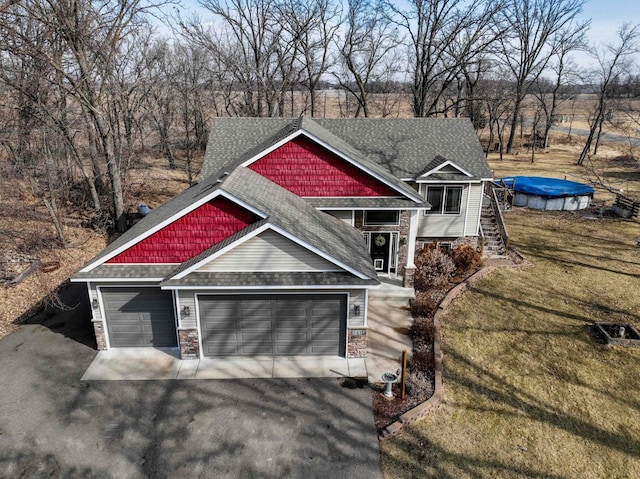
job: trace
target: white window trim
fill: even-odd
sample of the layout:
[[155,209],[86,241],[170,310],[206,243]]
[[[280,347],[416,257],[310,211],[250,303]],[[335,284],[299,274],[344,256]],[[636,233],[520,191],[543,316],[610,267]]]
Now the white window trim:
[[[443,188],[443,195],[441,203],[441,208],[439,212],[435,212],[432,205],[432,209],[423,211],[423,216],[444,216],[448,217],[455,216],[461,216],[464,210],[462,207],[462,197],[464,193],[465,186],[461,185],[432,185],[426,187],[424,194],[424,198],[427,199],[428,197],[428,192],[429,188]],[[448,213],[444,212],[448,190],[453,188],[460,189],[461,191],[459,209],[459,211],[455,213]]]

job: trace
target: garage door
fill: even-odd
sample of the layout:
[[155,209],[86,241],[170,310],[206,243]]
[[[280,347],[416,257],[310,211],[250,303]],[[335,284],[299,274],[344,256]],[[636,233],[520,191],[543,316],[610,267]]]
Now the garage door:
[[111,347],[177,347],[176,327],[174,318],[172,294],[155,288],[101,288],[110,343]]
[[263,355],[344,355],[346,315],[346,295],[305,295],[282,294],[278,295],[231,295],[199,296],[200,321],[202,334],[203,352],[204,356]]

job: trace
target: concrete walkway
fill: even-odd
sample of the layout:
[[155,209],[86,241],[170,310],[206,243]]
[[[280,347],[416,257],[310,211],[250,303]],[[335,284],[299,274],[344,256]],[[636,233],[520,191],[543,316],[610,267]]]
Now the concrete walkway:
[[399,280],[387,279],[383,278],[381,286],[370,291],[368,310],[368,345],[366,361],[367,376],[370,383],[381,382],[381,375],[385,372],[395,372],[401,368],[401,360],[402,352],[405,348],[410,356],[412,349],[412,343],[409,337],[408,332],[413,320],[408,308],[410,299],[415,296],[413,288],[403,288]]
[[364,359],[350,359],[321,356],[317,357],[257,358],[236,357],[194,360],[182,360],[177,358],[177,351],[145,348],[125,348],[99,351],[89,367],[82,376],[82,380],[147,380],[170,379],[233,379],[256,378],[317,378],[344,377],[359,378],[368,377]]

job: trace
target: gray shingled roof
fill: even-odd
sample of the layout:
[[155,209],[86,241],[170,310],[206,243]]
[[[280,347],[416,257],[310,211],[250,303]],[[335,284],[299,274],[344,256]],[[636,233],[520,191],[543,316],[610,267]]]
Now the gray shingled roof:
[[379,284],[379,280],[371,279],[362,279],[348,273],[310,272],[246,272],[242,273],[224,272],[200,272],[190,274],[183,278],[177,280],[173,279],[162,282],[161,287],[200,287],[204,285],[209,285],[217,287],[275,286],[289,287],[296,286],[374,286]]
[[411,209],[430,209],[431,205],[425,201],[421,203],[416,203],[408,199],[398,198],[373,197],[347,198],[314,197],[316,198],[305,198],[305,200],[315,208],[326,209]]
[[[453,161],[477,178],[490,178],[492,174],[472,125],[468,119],[413,118],[407,119],[321,119],[315,118],[311,121],[303,120],[302,127],[307,127],[314,136],[318,133],[317,126],[341,140],[351,148],[350,152],[357,151],[360,157],[377,164],[399,179],[414,179],[424,172],[425,166],[438,157]],[[211,126],[209,142],[201,175],[204,179],[226,165],[230,165],[249,151],[256,151],[284,132],[293,130],[286,128],[295,128],[295,120],[282,118],[216,118]]]
[[[377,281],[377,276],[361,234],[341,221],[315,209],[303,199],[247,168],[239,167],[219,181],[218,174],[211,176],[201,183],[183,192],[152,212],[127,232],[118,238],[87,264],[95,262],[147,230],[160,224],[194,202],[219,189],[250,205],[268,217],[254,223],[194,258],[177,267],[173,265],[162,277],[172,276],[234,241],[267,222],[279,227],[286,232],[355,270]],[[157,265],[139,266],[115,265],[114,272],[119,268],[132,268],[130,274],[121,270],[125,278],[135,271],[136,277],[158,277]],[[100,278],[106,264],[89,272],[75,274],[74,279]]]
[[101,279],[162,279],[166,277],[176,268],[176,265],[168,264],[133,265],[123,264],[103,264],[88,272],[78,272],[73,277],[73,281],[77,281]]
[[491,178],[492,174],[474,129],[470,120],[461,118],[420,118],[398,119],[320,119],[316,120],[318,124],[345,140],[372,160],[385,167],[394,175],[403,179],[416,178],[427,163],[440,156],[457,164],[477,178]]
[[362,236],[358,231],[339,220],[315,209],[303,199],[247,168],[239,167],[226,178],[223,184],[224,190],[267,214],[269,222],[354,269],[372,278],[378,278]]
[[[264,118],[266,128],[259,128],[261,122],[257,122],[252,118],[240,118],[243,127],[233,128],[236,118],[219,118],[214,120],[211,130],[201,174],[202,179],[221,170],[232,171],[243,163],[297,131],[302,130],[335,149],[392,185],[403,194],[417,201],[421,200],[420,196],[404,182],[389,173],[387,169],[370,160],[342,139],[329,131],[321,127],[313,120],[307,118],[287,119],[280,119]],[[237,136],[239,131],[246,135],[244,141],[240,141]]]

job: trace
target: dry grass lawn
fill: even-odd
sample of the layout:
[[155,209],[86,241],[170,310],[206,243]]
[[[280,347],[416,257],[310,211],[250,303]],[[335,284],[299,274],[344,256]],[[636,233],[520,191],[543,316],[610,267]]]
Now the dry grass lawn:
[[[385,477],[390,478],[582,478],[640,478],[640,349],[610,348],[596,341],[590,325],[596,320],[630,322],[640,327],[640,250],[635,241],[640,235],[638,221],[585,218],[583,214],[538,212],[522,209],[507,213],[506,218],[513,244],[531,260],[533,266],[521,271],[502,269],[464,295],[447,314],[443,327],[444,377],[444,403],[434,414],[381,444]],[[497,175],[531,173],[549,176],[560,170],[582,175],[568,160],[572,155],[543,155],[531,170],[521,158],[492,163]],[[635,178],[632,165],[605,165],[617,177]],[[629,181],[630,188],[638,192],[640,183]]]

